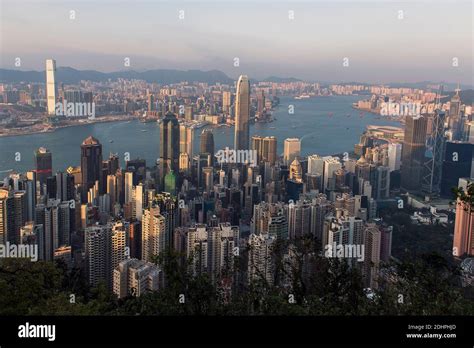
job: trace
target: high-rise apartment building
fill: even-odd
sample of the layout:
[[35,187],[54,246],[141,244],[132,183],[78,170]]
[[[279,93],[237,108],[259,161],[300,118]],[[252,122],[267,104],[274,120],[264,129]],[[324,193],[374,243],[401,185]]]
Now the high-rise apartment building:
[[249,282],[263,280],[273,285],[274,261],[272,257],[272,248],[277,238],[274,234],[263,234],[257,235],[252,233],[249,237],[248,267],[247,274]]
[[121,261],[114,270],[113,283],[113,292],[119,299],[128,296],[133,296],[138,297],[149,291],[157,291],[160,287],[161,270],[157,266],[152,263],[132,258]]
[[88,277],[89,286],[95,286],[102,282],[109,284],[109,279],[111,273],[110,262],[110,245],[111,241],[110,237],[111,233],[111,225],[106,225],[102,226],[95,226],[87,227],[84,232],[85,238],[85,250],[86,270]]
[[160,208],[152,208],[143,210],[142,225],[142,259],[149,262],[153,261],[153,257],[164,251],[166,247],[166,242],[167,222],[164,216],[160,214]]

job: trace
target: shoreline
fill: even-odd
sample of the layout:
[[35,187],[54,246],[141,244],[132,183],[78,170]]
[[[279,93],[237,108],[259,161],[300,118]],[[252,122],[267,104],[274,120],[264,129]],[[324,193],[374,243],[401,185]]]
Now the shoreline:
[[97,119],[97,121],[72,124],[57,126],[48,129],[42,130],[29,130],[24,132],[13,134],[0,134],[0,138],[14,137],[21,136],[37,134],[53,133],[54,132],[61,129],[75,127],[84,126],[102,123],[117,122],[130,121],[139,119],[135,116],[128,116],[120,119]]

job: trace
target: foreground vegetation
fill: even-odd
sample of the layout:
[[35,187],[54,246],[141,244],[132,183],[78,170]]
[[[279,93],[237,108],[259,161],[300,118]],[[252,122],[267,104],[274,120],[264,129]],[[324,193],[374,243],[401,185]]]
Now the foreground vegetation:
[[[474,301],[465,289],[458,287],[458,270],[437,254],[425,255],[416,261],[407,261],[387,265],[383,271],[386,276],[380,279],[380,289],[368,295],[362,284],[362,277],[358,270],[349,268],[345,262],[315,256],[303,268],[301,263],[294,266],[291,271],[291,286],[285,289],[277,279],[272,286],[262,279],[247,284],[240,273],[237,259],[234,271],[213,282],[206,274],[192,276],[186,264],[181,264],[179,255],[168,253],[157,258],[165,272],[167,286],[162,290],[137,297],[128,297],[120,300],[108,291],[104,283],[90,290],[84,282],[79,270],[68,271],[63,264],[39,261],[34,263],[19,259],[0,259],[0,315],[474,315]],[[232,291],[220,285],[223,279],[234,281]]]

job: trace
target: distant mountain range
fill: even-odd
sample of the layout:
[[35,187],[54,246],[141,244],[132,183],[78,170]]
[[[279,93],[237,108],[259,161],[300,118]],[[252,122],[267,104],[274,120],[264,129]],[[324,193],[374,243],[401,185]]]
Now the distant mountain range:
[[[114,80],[118,78],[144,80],[150,83],[168,84],[177,83],[185,81],[192,82],[200,82],[212,84],[219,83],[233,85],[237,79],[231,78],[221,71],[217,70],[204,71],[200,70],[153,69],[155,70],[137,71],[132,70],[107,73],[91,70],[79,70],[69,67],[58,67],[56,72],[57,80],[66,84],[78,84],[81,80],[98,81],[106,81],[110,79]],[[45,71],[28,71],[4,69],[0,69],[0,82],[10,83],[27,82],[34,82],[45,83]],[[272,76],[259,80],[251,78],[249,82],[253,83],[261,81],[269,82],[282,83],[297,82],[302,80],[291,77],[283,77]],[[386,85],[392,87],[426,88],[427,85],[434,85],[438,83],[427,81],[413,83],[391,83]],[[456,84],[442,82],[446,90],[454,90]],[[460,99],[466,99],[468,103],[472,102],[472,96],[465,92]],[[367,83],[351,82],[339,82],[344,85],[348,84],[371,85]],[[462,90],[470,89],[473,87],[460,85]],[[323,85],[332,84],[329,82],[322,82]]]
[[298,82],[303,80],[291,77],[287,78],[278,77],[274,76],[271,76],[261,81],[277,83],[285,83]]
[[[218,70],[203,71],[199,70],[185,70],[163,69],[149,70],[140,72],[131,70],[129,71],[122,71],[107,73],[91,70],[79,70],[68,67],[58,67],[56,72],[57,80],[66,84],[76,84],[82,80],[97,81],[105,81],[109,79],[114,80],[118,78],[144,80],[150,83],[154,82],[162,84],[167,84],[178,83],[183,81],[194,82],[202,82],[212,84],[218,83],[227,84],[233,84],[235,80]],[[45,82],[45,71],[24,71],[18,70],[0,69],[0,81],[8,83],[29,82]],[[277,82],[290,82],[301,81],[295,78],[285,78],[272,76],[260,81]]]
[[[178,83],[183,81],[194,82],[206,82],[212,84],[218,83],[233,84],[233,80],[221,71],[215,70],[208,71],[192,70],[183,71],[181,70],[161,69],[138,72],[134,70],[105,73],[92,70],[78,70],[68,67],[58,67],[56,73],[57,80],[67,84],[75,84],[82,80],[99,81],[103,81],[120,78],[129,79],[137,79],[164,84]],[[45,82],[45,71],[27,71],[0,69],[0,81],[9,82]]]

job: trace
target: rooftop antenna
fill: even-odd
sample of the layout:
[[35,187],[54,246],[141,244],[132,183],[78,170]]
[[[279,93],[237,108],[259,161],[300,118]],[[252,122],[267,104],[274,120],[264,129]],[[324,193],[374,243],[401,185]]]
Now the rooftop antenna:
[[459,92],[461,91],[459,82],[458,82],[456,90],[455,88],[456,96],[459,96]]

